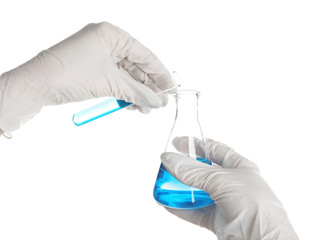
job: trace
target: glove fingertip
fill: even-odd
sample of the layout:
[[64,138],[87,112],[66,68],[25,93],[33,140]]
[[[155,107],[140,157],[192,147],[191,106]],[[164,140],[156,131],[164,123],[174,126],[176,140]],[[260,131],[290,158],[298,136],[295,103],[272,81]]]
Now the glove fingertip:
[[163,102],[162,101],[157,95],[153,93],[150,93],[146,94],[145,92],[145,96],[140,99],[136,99],[138,100],[135,102],[136,105],[147,108],[159,108],[163,106]]
[[148,114],[153,110],[151,108],[139,107],[138,105],[137,109],[142,113],[144,114]]
[[162,162],[168,162],[170,158],[171,154],[172,153],[166,152],[165,152],[161,154],[161,158]]
[[170,152],[166,152],[161,155],[161,160],[163,164],[164,164],[166,168],[173,169],[175,169],[176,164],[177,164],[182,157],[182,155],[180,154]]
[[159,108],[163,106],[163,103],[160,97],[159,97],[155,94],[153,98],[151,98],[150,104],[151,106],[149,107],[155,108]]

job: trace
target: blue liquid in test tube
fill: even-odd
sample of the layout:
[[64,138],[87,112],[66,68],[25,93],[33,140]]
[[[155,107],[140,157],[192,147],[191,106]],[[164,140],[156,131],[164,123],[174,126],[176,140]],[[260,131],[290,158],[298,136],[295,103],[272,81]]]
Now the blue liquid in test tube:
[[84,124],[94,120],[111,113],[127,107],[133,105],[133,104],[129,102],[125,102],[124,100],[120,100],[115,98],[108,99],[108,100],[91,107],[73,115],[73,121],[75,125],[80,126]]

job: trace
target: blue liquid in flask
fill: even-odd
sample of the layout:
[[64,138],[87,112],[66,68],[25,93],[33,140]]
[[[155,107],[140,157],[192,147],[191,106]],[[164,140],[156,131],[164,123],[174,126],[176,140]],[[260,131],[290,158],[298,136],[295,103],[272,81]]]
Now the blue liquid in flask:
[[[211,205],[214,201],[210,197],[208,193],[200,189],[193,187],[188,186],[182,183],[175,178],[167,171],[165,167],[161,164],[155,185],[153,194],[156,201],[162,205],[168,207],[172,208],[185,209],[193,209],[202,208]],[[197,158],[197,160],[208,164],[212,164],[209,160],[202,158]]]

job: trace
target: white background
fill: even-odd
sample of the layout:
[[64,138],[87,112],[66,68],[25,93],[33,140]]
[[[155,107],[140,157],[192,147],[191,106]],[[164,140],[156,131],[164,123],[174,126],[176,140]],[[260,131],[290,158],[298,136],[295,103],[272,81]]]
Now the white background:
[[[314,239],[319,235],[320,211],[321,155],[320,151],[321,121],[320,110],[321,18],[319,1],[127,1],[30,1],[2,1],[0,17],[0,73],[7,71],[30,59],[38,53],[77,31],[90,22],[108,21],[124,29],[153,51],[170,70],[177,70],[183,78],[185,87],[197,89],[202,92],[200,103],[200,119],[206,136],[228,144],[240,153],[258,164],[264,177],[284,205],[295,230],[301,239]],[[74,126],[71,120],[72,114],[102,100],[97,100],[44,108],[42,112],[13,134],[13,140],[0,139],[0,240],[27,239],[165,239],[216,239],[212,233],[175,217],[156,204],[152,196],[152,191],[160,162],[159,156],[164,149],[174,118],[174,104],[172,100],[166,108],[156,110],[147,115],[124,110],[81,127]]]

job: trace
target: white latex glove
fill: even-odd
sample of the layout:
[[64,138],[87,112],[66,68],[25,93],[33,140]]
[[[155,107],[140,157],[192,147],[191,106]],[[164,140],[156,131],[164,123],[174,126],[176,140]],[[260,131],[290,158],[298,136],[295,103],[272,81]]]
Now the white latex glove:
[[123,30],[108,23],[104,22],[97,24],[89,24],[73,35],[47,50],[43,51],[26,63],[0,76],[0,130],[9,133],[19,128],[21,124],[27,121],[40,111],[43,106],[84,100],[97,97],[112,96],[135,104],[141,112],[149,112],[151,108],[157,108],[167,104],[167,94],[156,95],[157,92],[173,87],[169,72],[154,54]]
[[[257,166],[253,163],[240,155],[228,146],[213,140],[208,139],[203,150],[202,144],[197,144],[197,155],[201,157],[206,157],[213,162],[213,165],[208,165],[180,154],[176,153],[163,153],[161,157],[163,164],[172,175],[184,184],[202,189],[209,193],[211,197],[216,203],[212,206],[195,210],[183,210],[166,208],[168,211],[183,219],[208,229],[214,232],[219,240],[293,240],[298,238],[289,221],[286,213],[282,205],[262,177]],[[186,137],[181,137],[174,140],[173,144],[180,152],[184,153],[188,147],[188,141]]]

